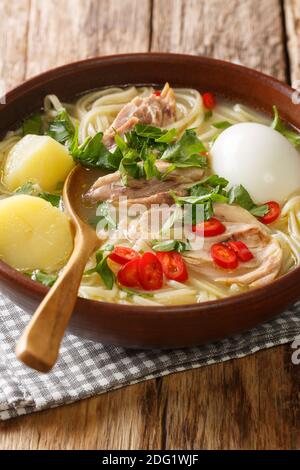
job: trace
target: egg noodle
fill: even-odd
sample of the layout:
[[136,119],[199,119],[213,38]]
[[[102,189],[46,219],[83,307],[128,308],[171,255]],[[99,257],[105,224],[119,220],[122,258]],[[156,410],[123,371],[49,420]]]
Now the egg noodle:
[[[201,302],[219,299],[247,290],[247,288],[234,284],[229,287],[209,281],[189,268],[189,280],[184,284],[176,281],[166,280],[164,288],[151,293],[130,291],[115,284],[111,290],[107,289],[97,273],[84,276],[79,292],[80,296],[89,299],[127,304],[145,305],[152,306]],[[83,142],[89,136],[93,136],[99,131],[104,132],[111,124],[121,109],[134,98],[138,96],[145,97],[150,96],[154,91],[152,87],[141,87],[129,86],[124,88],[114,87],[93,91],[83,95],[73,103],[62,103],[56,95],[49,95],[45,97],[43,119],[49,122],[63,107],[67,110],[73,122],[78,125],[79,137],[79,142]],[[259,113],[243,105],[220,101],[214,109],[211,117],[206,114],[201,95],[197,90],[184,88],[174,89],[176,97],[176,121],[165,128],[176,128],[181,135],[185,129],[193,128],[202,142],[209,148],[212,140],[217,136],[220,131],[212,126],[213,122],[227,121],[232,124],[244,122],[252,122],[270,125],[270,119]],[[286,202],[277,221],[267,228],[271,236],[279,242],[283,251],[283,260],[280,273],[281,275],[300,264],[300,195],[296,194]],[[0,165],[3,165],[10,150],[22,137],[22,131],[18,130],[7,134],[0,144]],[[0,198],[9,197],[9,193],[1,183],[0,190]],[[95,266],[95,254],[88,262],[87,269]],[[149,251],[149,247],[140,242],[138,249],[145,249]]]

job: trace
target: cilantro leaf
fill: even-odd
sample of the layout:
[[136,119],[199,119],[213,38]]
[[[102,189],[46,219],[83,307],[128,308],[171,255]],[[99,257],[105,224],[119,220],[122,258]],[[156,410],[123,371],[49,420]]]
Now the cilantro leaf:
[[298,147],[300,143],[300,134],[288,128],[283,122],[280,117],[277,107],[274,104],[273,108],[274,118],[271,124],[272,128],[280,133],[290,141],[294,147]]
[[225,188],[229,183],[229,181],[223,177],[221,177],[215,174],[208,176],[207,178],[201,181],[201,184],[208,185],[213,187],[217,187],[218,186],[222,188]]
[[104,169],[112,171],[118,169],[122,156],[122,154],[117,146],[116,150],[112,152],[102,143],[103,133],[101,132],[97,133],[92,137],[88,137],[85,142],[81,145],[79,145],[78,140],[78,131],[76,131],[70,148],[70,152],[74,159],[82,165],[88,167]]
[[221,129],[224,130],[233,125],[228,121],[218,121],[220,122],[216,122],[211,125],[217,129]]
[[265,215],[269,212],[269,206],[266,204],[259,206],[254,206],[250,211],[251,214],[257,217],[261,217]]
[[241,185],[233,186],[228,193],[229,204],[237,204],[250,212],[254,216],[259,217],[263,216],[268,213],[269,207],[267,204],[263,205],[256,205],[253,201],[250,195],[246,189]]
[[143,166],[137,161],[138,157],[138,156],[134,151],[130,151],[125,154],[127,155],[122,158],[122,159],[119,166],[119,170],[123,184],[126,186],[128,185],[128,176],[129,176],[135,179],[139,179],[144,176]]
[[72,155],[75,161],[86,167],[99,168],[113,171],[118,169],[122,156],[118,146],[114,152],[112,152],[102,143],[103,133],[99,131],[94,137],[88,137],[83,144],[79,145],[78,134],[78,128],[75,128],[69,115],[65,109],[62,109],[57,115],[54,120],[49,123],[48,135],[55,139],[57,141],[68,146],[70,154]]
[[191,249],[190,243],[188,241],[184,242],[180,240],[164,240],[166,241],[157,242],[152,245],[152,249],[155,251],[163,252],[178,251],[176,252],[181,253],[183,252]]
[[156,158],[155,154],[150,151],[147,151],[145,155],[143,163],[143,167],[144,173],[146,180],[150,180],[153,178],[161,179],[161,174],[156,166]]
[[170,191],[171,196],[172,196],[176,204],[180,206],[186,206],[184,210],[189,211],[188,216],[192,223],[193,224],[208,220],[212,217],[213,213],[213,200],[216,202],[223,202],[223,200],[218,198],[222,198],[224,196],[216,194],[215,192],[213,197],[212,194],[206,194],[199,196],[188,196],[184,197],[180,196],[177,196],[175,192]]
[[36,185],[31,182],[27,182],[20,187],[15,191],[15,194],[25,194],[34,196],[39,197],[51,203],[53,206],[58,207],[60,206],[61,198],[61,196],[56,194],[52,194],[47,192],[41,192],[41,191],[38,185]]
[[167,148],[162,155],[161,159],[172,163],[177,167],[195,167],[206,168],[208,165],[207,158],[199,153],[207,152],[206,148],[197,136],[194,130],[188,129],[184,133],[180,140],[175,143]]
[[103,259],[97,264],[96,271],[100,276],[103,282],[107,288],[111,290],[113,287],[115,281],[115,277],[113,273],[110,269],[107,263],[107,257],[103,257]]
[[182,205],[187,204],[200,204],[209,200],[213,202],[228,202],[228,198],[225,196],[215,191],[211,191],[198,196],[173,196],[175,199],[176,204]]
[[116,212],[113,212],[113,209],[110,203],[106,201],[104,201],[98,205],[96,213],[97,220],[97,224],[96,225],[101,221],[103,226],[103,228],[110,228],[115,229],[117,226],[116,221],[114,216]]
[[59,111],[54,120],[49,123],[48,134],[50,136],[58,142],[63,144],[67,142],[71,142],[74,137],[75,133],[75,128],[69,115],[64,108]]
[[43,193],[39,193],[38,196],[39,197],[51,203],[52,205],[53,206],[59,208],[61,201],[61,196],[59,195],[52,194],[45,192],[41,192]]
[[[177,205],[192,204],[191,212],[191,216],[193,223],[198,223],[204,220],[209,220],[213,214],[213,203],[215,202],[228,203],[228,198],[227,193],[224,189],[228,184],[227,180],[217,175],[212,175],[195,184],[189,188],[189,196],[179,197],[173,193],[172,195]],[[197,208],[197,205],[201,205],[202,214]]]
[[50,274],[45,272],[41,270],[36,270],[34,271],[29,273],[25,273],[30,276],[32,280],[39,282],[44,285],[51,288],[58,278],[58,275],[56,274]]
[[154,142],[160,143],[164,143],[168,144],[172,143],[177,135],[177,129],[173,128],[167,131],[163,131],[162,135],[154,140],[156,141]]
[[246,189],[241,185],[236,185],[231,188],[228,194],[228,200],[229,204],[237,204],[247,210],[250,211],[255,205],[250,195]]
[[213,115],[213,114],[212,110],[207,110],[204,115],[204,121],[206,121],[210,119]]
[[115,141],[123,157],[120,163],[119,168],[124,186],[128,184],[128,176],[131,176],[132,178],[139,179],[143,177],[149,180],[155,177],[161,180],[161,175],[155,164],[157,157],[151,147],[148,147],[146,141],[140,151],[129,147],[128,143],[120,136],[116,134]]
[[214,174],[199,182],[195,184],[189,188],[189,194],[192,196],[199,196],[207,194],[214,193],[220,194],[226,197],[227,193],[223,189],[228,185],[228,181],[224,178]]
[[119,289],[124,292],[127,293],[128,296],[131,297],[135,295],[145,298],[153,298],[154,295],[149,293],[142,292],[133,290],[123,286],[119,286]]
[[42,131],[43,125],[42,118],[40,114],[34,114],[26,119],[23,123],[22,126],[22,132],[23,136],[28,135],[26,134],[42,135]]
[[177,129],[164,130],[157,127],[139,123],[130,131],[125,134],[126,141],[129,148],[139,151],[137,152],[141,152],[146,149],[154,151],[160,155],[168,146],[173,141],[177,134]]
[[15,190],[15,194],[27,194],[31,195],[36,194],[37,190],[37,189],[33,183],[31,182],[27,182]]
[[134,131],[138,136],[146,138],[149,140],[153,140],[156,142],[164,143],[168,144],[172,142],[177,134],[177,130],[173,128],[174,129],[167,130],[163,130],[157,127],[148,125],[146,124],[136,124]]
[[109,267],[107,263],[107,254],[102,250],[98,250],[96,254],[96,266],[93,268],[88,270],[83,274],[85,275],[89,275],[94,273],[98,273],[106,287],[111,290],[112,289],[115,282],[115,276],[114,274]]

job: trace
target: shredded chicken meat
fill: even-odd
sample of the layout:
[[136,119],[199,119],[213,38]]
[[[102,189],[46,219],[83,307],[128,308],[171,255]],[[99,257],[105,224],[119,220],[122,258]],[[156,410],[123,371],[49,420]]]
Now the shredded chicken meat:
[[109,148],[113,146],[115,133],[117,133],[122,136],[133,128],[138,123],[146,124],[158,127],[164,127],[173,122],[174,122],[176,114],[176,104],[175,95],[173,89],[166,83],[160,95],[152,94],[148,97],[136,97],[129,103],[123,107],[109,128],[105,132],[103,138],[103,143]]
[[[117,203],[118,199],[123,196],[128,198],[128,204],[131,205],[137,203],[143,204],[148,207],[152,204],[173,204],[174,202],[168,191],[176,189],[177,194],[182,195],[186,195],[188,186],[200,180],[204,174],[204,170],[200,168],[191,167],[193,168],[183,168],[177,169],[169,173],[161,180],[154,178],[150,180],[140,179],[136,179],[128,177],[126,187],[122,181],[121,176],[119,171],[100,177],[86,194],[86,198],[93,202],[104,201],[108,200]],[[163,176],[167,171],[171,164],[160,160],[156,160],[156,167]]]
[[[213,237],[204,238],[204,244],[201,250],[189,251],[184,253],[184,259],[189,266],[204,276],[227,285],[237,284],[242,286],[255,287],[259,287],[265,285],[277,277],[282,261],[282,250],[277,240],[272,237],[261,223],[253,216],[249,212],[238,206],[223,204],[215,204],[214,208],[215,216],[226,226],[226,231],[221,235]],[[215,266],[212,260],[210,252],[211,246],[215,243],[225,242],[229,240],[239,240],[244,242],[254,255],[254,258],[246,262],[240,263],[238,267],[232,271],[224,270]]]

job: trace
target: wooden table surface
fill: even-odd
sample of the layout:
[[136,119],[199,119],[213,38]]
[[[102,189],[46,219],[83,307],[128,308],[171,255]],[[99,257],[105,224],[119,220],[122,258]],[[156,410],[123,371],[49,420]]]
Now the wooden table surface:
[[[300,449],[300,366],[294,366],[291,361],[292,348],[289,344],[241,359],[173,375],[132,386],[71,405],[0,423],[0,449],[259,449]],[[5,79],[8,89],[29,77],[54,66],[93,56],[125,52],[168,51],[207,55],[240,63],[268,73],[288,82],[293,82],[299,78],[300,0],[49,0],[0,0],[0,79]]]

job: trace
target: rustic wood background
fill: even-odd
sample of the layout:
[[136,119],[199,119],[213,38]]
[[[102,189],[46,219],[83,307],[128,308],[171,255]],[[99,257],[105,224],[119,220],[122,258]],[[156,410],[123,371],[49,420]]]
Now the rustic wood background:
[[[5,422],[0,424],[0,449],[259,449],[300,449],[300,421],[299,366],[292,366],[290,345],[260,352],[246,358],[149,381],[78,403]],[[247,65],[289,82],[299,79],[300,0],[49,0],[0,0],[0,78],[4,78],[9,88],[38,73],[55,66],[87,57],[114,53],[146,51],[167,51],[209,55]]]

